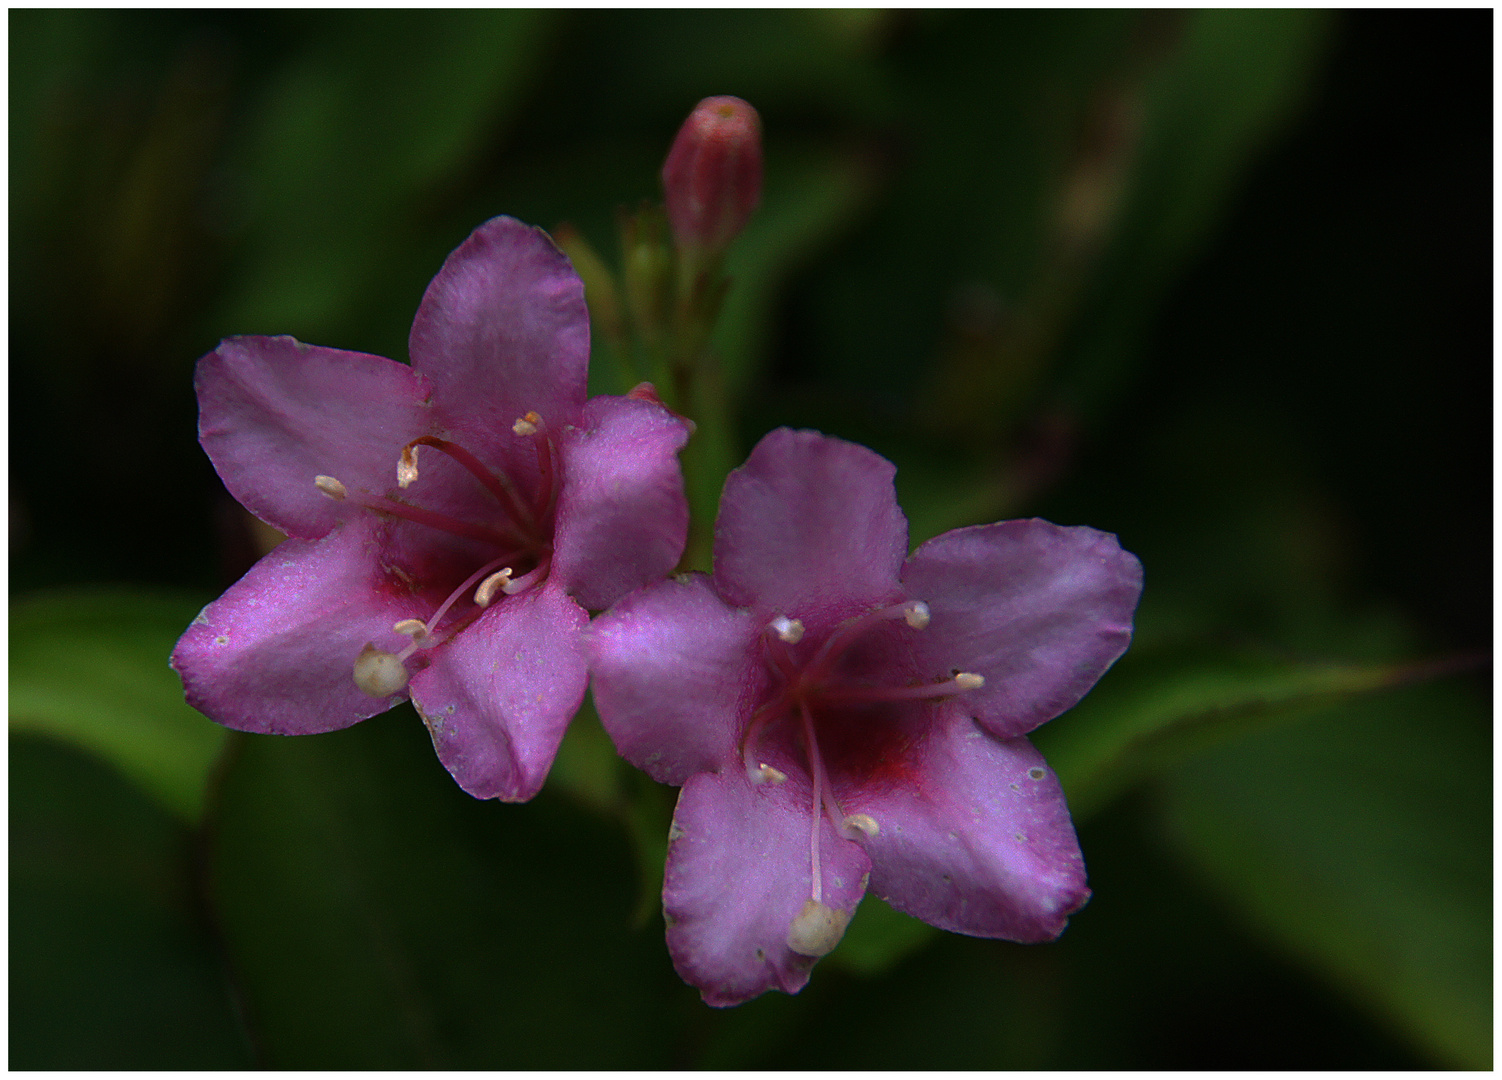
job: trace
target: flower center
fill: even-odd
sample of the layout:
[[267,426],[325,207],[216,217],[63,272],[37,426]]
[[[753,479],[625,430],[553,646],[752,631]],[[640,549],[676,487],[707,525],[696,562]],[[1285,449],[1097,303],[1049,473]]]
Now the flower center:
[[985,680],[978,674],[956,671],[950,679],[924,684],[892,681],[887,664],[867,663],[861,673],[876,676],[868,680],[849,677],[851,650],[897,621],[918,632],[928,627],[931,613],[924,601],[903,601],[847,619],[816,644],[804,642],[805,628],[800,619],[783,614],[772,619],[763,635],[764,654],[778,688],[748,722],[741,740],[741,760],[752,783],[783,783],[787,773],[761,760],[760,748],[770,726],[781,724],[801,750],[810,785],[810,897],[788,928],[787,946],[801,955],[816,957],[830,952],[842,937],[849,915],[824,903],[820,843],[826,817],[839,835],[852,840],[875,838],[880,824],[868,814],[845,815],[834,791],[820,739],[821,720],[827,738],[834,724],[848,743],[848,711],[875,704],[937,699],[980,688]]
[[[546,578],[551,565],[553,521],[558,497],[558,451],[540,415],[531,411],[513,425],[514,436],[531,443],[537,459],[535,489],[531,493],[503,470],[491,468],[460,444],[434,436],[419,437],[402,448],[397,465],[397,484],[404,492],[419,481],[418,453],[425,447],[443,454],[471,475],[497,502],[499,511],[482,522],[463,520],[408,500],[363,490],[352,492],[335,477],[317,476],[313,482],[324,495],[339,501],[349,501],[384,517],[404,520],[472,542],[468,550],[478,550],[480,565],[452,589],[427,620],[411,618],[394,623],[392,630],[411,639],[407,645],[393,654],[368,643],[353,663],[353,678],[360,690],[374,697],[386,698],[404,689],[411,674],[406,663],[418,651],[442,644],[477,619],[500,596],[521,593]],[[410,581],[411,575],[397,568],[396,575]]]

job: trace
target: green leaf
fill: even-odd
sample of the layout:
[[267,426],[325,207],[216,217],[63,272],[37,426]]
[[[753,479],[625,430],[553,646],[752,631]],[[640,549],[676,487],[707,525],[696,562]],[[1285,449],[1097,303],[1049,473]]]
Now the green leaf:
[[1071,390],[1087,412],[1104,401],[1124,382],[1132,356],[1163,295],[1218,220],[1247,164],[1291,115],[1314,78],[1329,23],[1327,12],[1287,10],[1207,10],[1174,13],[1182,21],[1168,56],[1146,79],[1140,102],[1146,117],[1119,224],[1084,304],[1075,313],[1076,338],[1070,351]]
[[[497,134],[521,106],[521,93],[543,53],[539,48],[555,18],[551,12],[516,10],[325,12],[306,52],[270,78],[233,154],[248,190],[248,267],[240,278],[244,286],[211,315],[211,326],[245,332],[289,328],[309,340],[335,333],[357,304],[385,294],[394,267],[417,268],[419,284],[438,267],[426,264],[418,226],[424,200],[456,173],[485,155]],[[394,312],[392,330],[403,331],[414,306]],[[370,336],[386,336],[384,324]],[[382,340],[362,347],[385,348]]]
[[409,706],[344,731],[302,738],[244,737],[225,776],[216,811],[210,885],[252,1024],[270,1066],[282,1068],[662,1068],[674,1062],[676,1012],[694,996],[671,972],[659,924],[633,926],[634,868],[624,832],[549,791],[525,806],[478,801],[463,793],[438,763],[422,725]]
[[938,932],[935,928],[896,910],[880,899],[868,895],[858,908],[837,948],[830,956],[825,966],[843,967],[862,975],[879,974],[931,942]]
[[1225,740],[1366,693],[1386,689],[1445,671],[1444,664],[1303,662],[1252,655],[1227,655],[1189,659],[1156,656],[1136,657],[1130,654],[1075,708],[1031,736],[1061,778],[1075,818],[1087,818],[1133,784]]
[[167,809],[191,823],[202,811],[206,780],[228,733],[185,704],[181,682],[167,664],[173,645],[202,607],[201,596],[121,588],[96,588],[34,595],[11,604],[10,612],[10,725],[12,732],[42,732],[89,751],[113,764]]
[[1492,816],[1490,719],[1480,695],[1453,679],[1343,706],[1315,722],[1257,733],[1198,758],[1173,774],[1163,787],[1165,817],[1172,835],[1235,909],[1293,954],[1395,1024],[1445,1067],[1489,1069],[1492,1063]]
[[87,754],[44,737],[11,735],[9,757],[9,883],[9,1066],[23,1070],[246,1069],[253,1065],[196,891],[193,853],[189,831],[114,770]]

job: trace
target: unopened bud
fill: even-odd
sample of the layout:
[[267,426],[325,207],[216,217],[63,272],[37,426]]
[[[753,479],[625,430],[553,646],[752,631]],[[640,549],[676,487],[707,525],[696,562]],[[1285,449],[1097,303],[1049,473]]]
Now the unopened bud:
[[667,211],[678,246],[720,252],[743,229],[760,198],[763,167],[760,122],[757,112],[746,102],[730,95],[705,98],[693,111],[676,136],[662,171]]

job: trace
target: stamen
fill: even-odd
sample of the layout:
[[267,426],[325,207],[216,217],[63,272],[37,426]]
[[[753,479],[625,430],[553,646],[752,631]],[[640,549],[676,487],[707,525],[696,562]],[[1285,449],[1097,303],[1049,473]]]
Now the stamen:
[[842,938],[850,919],[850,914],[828,906],[816,899],[809,899],[789,926],[786,941],[788,948],[799,955],[816,958],[826,955],[833,950]]
[[534,411],[529,411],[526,415],[518,419],[513,425],[513,431],[517,436],[526,437],[536,434],[542,418]]
[[520,537],[515,535],[509,536],[495,529],[463,521],[441,513],[379,496],[373,496],[359,500],[367,509],[397,517],[456,535],[498,546],[510,543],[522,542]]
[[788,644],[795,644],[801,640],[804,634],[804,625],[800,620],[779,615],[770,622],[769,627],[779,639]]
[[828,636],[805,667],[806,675],[816,681],[822,681],[828,676],[836,658],[855,640],[872,627],[882,622],[900,618],[916,629],[926,627],[927,605],[921,601],[905,601],[868,612],[845,621]]
[[369,696],[376,698],[386,698],[398,693],[407,686],[409,677],[406,667],[396,655],[376,648],[372,643],[367,643],[354,663],[353,676],[357,688]]
[[526,531],[535,532],[538,524],[530,509],[505,472],[494,472],[462,446],[434,436],[422,436],[403,447],[398,464],[398,482],[404,488],[417,478],[416,458],[418,446],[430,446],[449,456],[473,476],[503,504],[514,522]]
[[516,595],[526,590],[546,576],[550,566],[549,560],[545,559],[530,571],[519,578],[509,579],[503,582],[500,587],[508,595]]
[[404,446],[400,454],[397,470],[397,478],[399,486],[405,489],[418,478],[417,453],[420,444],[415,442]]
[[504,590],[509,585],[512,572],[511,567],[505,567],[486,578],[482,581],[475,593],[474,600],[479,607],[484,608],[490,606],[498,590]]
[[785,773],[778,769],[765,763],[760,763],[756,769],[748,769],[748,776],[754,784],[770,783],[774,785],[783,783],[787,778]]
[[392,630],[397,633],[416,639],[425,638],[429,632],[425,623],[421,620],[413,618],[407,618],[399,621],[393,625]]
[[889,701],[936,698],[978,689],[984,685],[985,679],[980,674],[960,672],[951,679],[940,683],[905,687],[849,686],[832,685],[821,689],[821,698],[848,701]]
[[858,813],[846,817],[842,823],[845,833],[856,832],[861,833],[868,839],[875,839],[879,834],[879,824],[872,816],[862,813]]
[[314,477],[314,484],[323,494],[336,501],[341,501],[347,496],[347,490],[341,482],[332,476],[319,475]]
[[512,561],[517,554],[512,551],[487,563],[473,573],[450,594],[425,625],[429,635],[433,632],[439,621],[459,598],[464,595],[482,579],[492,574],[504,563]]
[[816,902],[822,900],[822,878],[820,854],[820,837],[823,820],[822,809],[822,783],[825,778],[824,769],[817,743],[811,713],[806,701],[800,699],[799,703],[805,737],[809,768],[813,785],[810,839],[811,886],[812,900]]

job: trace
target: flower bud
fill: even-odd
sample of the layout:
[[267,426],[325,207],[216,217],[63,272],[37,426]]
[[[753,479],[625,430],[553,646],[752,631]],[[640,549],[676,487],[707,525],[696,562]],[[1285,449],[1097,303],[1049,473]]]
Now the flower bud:
[[759,201],[762,181],[762,156],[760,122],[757,112],[747,102],[730,95],[703,99],[678,132],[663,168],[666,208],[678,246],[720,252],[742,230]]

